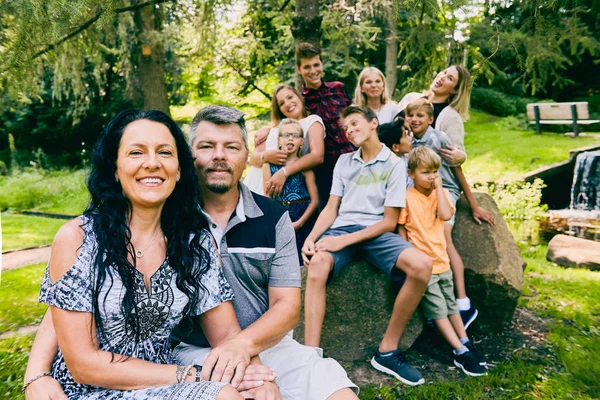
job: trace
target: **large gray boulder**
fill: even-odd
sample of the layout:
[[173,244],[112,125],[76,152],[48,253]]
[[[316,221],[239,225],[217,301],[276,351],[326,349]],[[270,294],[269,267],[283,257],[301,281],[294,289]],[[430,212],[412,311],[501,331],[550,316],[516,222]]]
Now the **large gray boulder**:
[[[454,241],[464,261],[468,295],[481,312],[477,322],[487,329],[498,330],[511,321],[522,286],[524,264],[516,244],[492,198],[486,194],[475,193],[480,205],[493,213],[497,223],[493,227],[486,224],[477,225],[472,218],[466,201],[462,195],[457,205],[457,224],[454,230]],[[327,288],[327,303],[321,343],[326,355],[343,362],[365,361],[372,356],[386,329],[397,291],[386,275],[371,267],[366,262],[360,261],[347,266]],[[424,324],[422,314],[418,310],[410,320],[399,345],[404,349],[410,347],[422,332]],[[295,330],[294,337],[302,343],[304,338],[304,317],[302,313],[300,325]],[[303,297],[304,293],[306,272],[303,271]]]
[[526,264],[521,256],[517,245],[494,201],[489,195],[481,193],[474,193],[476,200],[481,207],[493,213],[496,223],[494,227],[484,223],[479,225],[473,221],[465,196],[461,195],[457,204],[456,222],[453,231],[453,241],[465,264],[465,278],[467,289],[467,294],[479,311],[478,324],[487,330],[499,330],[511,321],[513,315],[518,302],[524,279],[524,271]]
[[592,270],[600,270],[600,242],[579,238],[573,237],[566,235],[555,235],[549,243],[546,257],[548,260],[565,267],[569,267],[586,268]]

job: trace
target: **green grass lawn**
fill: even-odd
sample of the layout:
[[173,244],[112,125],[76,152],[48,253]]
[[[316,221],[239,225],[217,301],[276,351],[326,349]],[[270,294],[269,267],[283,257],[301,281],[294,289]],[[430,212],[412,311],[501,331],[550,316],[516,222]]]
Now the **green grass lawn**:
[[465,142],[468,158],[464,166],[466,177],[470,183],[500,180],[506,181],[519,179],[525,173],[544,166],[568,160],[569,150],[600,143],[600,138],[590,137],[582,137],[574,138],[556,133],[544,133],[537,135],[533,129],[523,129],[523,121],[515,117],[496,117],[482,112],[472,111],[470,120],[465,126],[466,133]]
[[36,246],[51,244],[53,238],[59,227],[66,223],[66,220],[60,219],[15,214],[1,213],[2,243],[2,250],[4,251],[31,247]]
[[40,286],[46,265],[47,264],[43,263],[14,270],[2,272],[2,278],[0,286],[0,334],[9,331],[40,322],[47,307],[48,306],[38,303],[38,299]]

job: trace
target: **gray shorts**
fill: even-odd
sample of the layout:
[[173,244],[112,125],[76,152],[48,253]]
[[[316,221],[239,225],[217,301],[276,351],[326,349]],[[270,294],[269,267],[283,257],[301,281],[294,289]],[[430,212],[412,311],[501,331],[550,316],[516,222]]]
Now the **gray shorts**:
[[[337,252],[331,253],[334,260],[334,267],[329,277],[328,283],[347,265],[359,257],[363,257],[371,264],[388,275],[394,280],[403,281],[405,276],[403,272],[394,266],[399,256],[404,250],[414,247],[398,234],[390,232],[386,232],[377,237],[360,243],[347,247]],[[322,237],[331,236],[339,236],[356,232],[366,228],[365,226],[359,225],[349,225],[326,230]]]
[[452,269],[440,274],[432,274],[429,282],[421,302],[421,307],[425,317],[434,320],[444,319],[459,312],[454,293],[454,287]]
[[[456,204],[460,196],[460,192],[458,192],[454,190],[448,190],[449,193],[452,201],[452,205],[456,208]],[[452,216],[450,220],[444,222],[447,224],[451,224],[449,225],[453,226],[455,222],[456,211]]]
[[[350,388],[358,395],[359,388],[349,379],[345,370],[338,362],[331,358],[322,358],[319,349],[302,345],[296,341],[288,334],[277,345],[265,350],[259,354],[262,363],[272,368],[277,374],[276,382],[280,388],[281,394],[285,400],[316,400],[325,399],[341,389]],[[178,362],[185,365],[196,364],[202,365],[210,352],[212,348],[203,348],[181,343],[173,351],[173,355]]]

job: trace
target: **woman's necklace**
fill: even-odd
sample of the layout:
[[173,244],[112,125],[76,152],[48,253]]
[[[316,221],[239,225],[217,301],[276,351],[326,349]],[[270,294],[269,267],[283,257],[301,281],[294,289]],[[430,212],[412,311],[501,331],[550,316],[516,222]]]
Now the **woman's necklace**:
[[143,250],[135,250],[136,259],[137,258],[143,258],[144,254],[144,253],[150,246],[153,242],[157,235],[159,230],[157,230],[148,244]]

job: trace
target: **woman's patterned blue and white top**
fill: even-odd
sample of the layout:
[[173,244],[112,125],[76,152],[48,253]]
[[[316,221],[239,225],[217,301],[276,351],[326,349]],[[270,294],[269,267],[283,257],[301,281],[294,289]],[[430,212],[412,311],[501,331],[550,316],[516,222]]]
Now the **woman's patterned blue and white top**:
[[[176,287],[176,271],[172,268],[170,260],[166,258],[150,279],[150,293],[145,286],[143,274],[135,270],[135,295],[139,319],[142,323],[139,341],[135,343],[134,336],[126,324],[121,307],[124,290],[122,282],[115,269],[109,269],[99,295],[101,320],[106,333],[98,338],[99,349],[115,353],[118,361],[119,355],[136,358],[160,364],[175,364],[171,354],[170,333],[183,317],[182,311],[188,302],[187,296]],[[55,283],[51,282],[47,266],[41,288],[40,302],[65,310],[93,313],[92,295],[97,274],[95,267],[98,244],[92,227],[93,221],[90,217],[81,216],[84,239],[77,259],[68,271]],[[52,374],[61,384],[69,399],[215,399],[223,385],[219,383],[209,382],[190,383],[130,391],[110,390],[76,383],[68,370],[60,347],[52,366]],[[208,250],[209,258],[201,261],[208,264],[208,269],[199,279],[205,289],[197,304],[192,305],[189,317],[199,315],[233,298],[233,293],[222,272],[212,239],[208,231],[201,231],[201,244]]]

